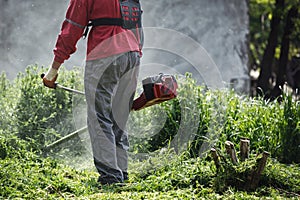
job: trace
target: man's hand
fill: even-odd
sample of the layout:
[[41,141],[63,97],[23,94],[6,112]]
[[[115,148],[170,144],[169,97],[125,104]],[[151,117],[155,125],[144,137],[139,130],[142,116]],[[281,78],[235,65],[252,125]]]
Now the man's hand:
[[57,78],[58,74],[58,70],[52,67],[50,67],[46,74],[45,74],[43,78],[43,82],[46,87],[53,88],[55,89],[56,88],[56,84],[55,82]]

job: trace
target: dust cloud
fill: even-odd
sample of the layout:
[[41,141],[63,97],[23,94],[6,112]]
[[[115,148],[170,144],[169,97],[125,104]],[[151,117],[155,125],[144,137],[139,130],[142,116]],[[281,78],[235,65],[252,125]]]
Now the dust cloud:
[[[26,1],[18,0],[0,0],[0,71],[6,73],[8,78],[11,79],[15,78],[18,73],[23,71],[28,65],[35,64],[46,66],[51,64],[53,57],[53,50],[56,40],[57,35],[61,29],[61,24],[65,17],[65,11],[69,1],[65,0],[53,0],[49,1],[41,0],[30,0]],[[85,48],[81,40],[80,44],[82,51],[78,51],[70,60],[66,65],[70,68],[75,65],[80,67],[83,62],[85,53],[84,54]]]
[[[249,21],[248,16],[248,1],[232,0],[219,1],[213,0],[196,1],[192,0],[161,0],[151,1],[141,0],[143,9],[143,22],[145,27],[155,27],[172,29],[187,35],[192,38],[201,45],[206,50],[218,67],[226,83],[230,83],[232,79],[243,82],[244,90],[248,90],[247,81],[249,80],[248,71],[247,38]],[[23,71],[27,65],[38,63],[37,64],[47,66],[52,62],[53,55],[52,51],[63,20],[69,0],[29,0],[25,1],[19,0],[0,0],[0,70],[6,72],[9,78],[14,78],[18,72]],[[179,58],[166,52],[162,53],[151,50],[145,51],[143,59],[146,63],[153,61],[168,64],[182,72],[185,71],[193,71],[188,63],[184,62]],[[75,66],[84,66],[86,40],[80,40],[78,44],[78,50],[64,65],[68,68]],[[167,42],[178,43],[178,48],[180,48],[180,42],[172,40],[172,35]]]
[[[250,90],[249,83],[247,45],[247,36],[249,32],[248,0],[203,0],[199,1],[191,0],[159,0],[151,1],[141,0],[142,6],[144,11],[143,16],[144,27],[152,27],[163,28],[176,31],[177,35],[182,34],[189,37],[206,51],[208,56],[214,63],[225,85],[230,83],[234,80],[234,87],[246,93]],[[41,66],[49,66],[53,58],[53,49],[63,21],[65,17],[65,12],[69,2],[68,0],[0,0],[0,71],[6,73],[8,78],[13,79],[29,65],[34,64]],[[193,73],[199,83],[203,83],[206,74],[197,74],[195,68],[207,67],[205,66],[195,66],[179,53],[175,54],[161,49],[153,49],[149,48],[144,50],[142,61],[142,66],[140,76],[147,74],[156,74],[160,72],[168,71],[183,74],[187,72]],[[71,69],[74,66],[84,66],[85,53],[86,47],[86,40],[80,40],[77,46],[77,52],[71,56],[70,60],[66,61],[64,66]],[[179,52],[182,48],[189,49],[181,41],[177,41],[171,36],[161,43],[170,43],[178,48]],[[145,38],[150,45],[152,40],[158,39],[154,37],[152,38]],[[221,78],[213,76],[208,78],[217,81]],[[199,56],[199,60],[206,59]],[[193,52],[193,46],[189,51]]]

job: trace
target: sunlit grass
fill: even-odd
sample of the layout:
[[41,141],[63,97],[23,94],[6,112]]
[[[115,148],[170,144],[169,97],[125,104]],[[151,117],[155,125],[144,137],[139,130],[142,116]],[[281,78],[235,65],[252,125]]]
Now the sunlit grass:
[[[276,199],[299,198],[300,192],[300,172],[299,159],[299,143],[300,112],[299,103],[294,101],[288,96],[284,96],[282,103],[274,102],[268,102],[262,99],[242,96],[228,90],[209,90],[204,87],[196,85],[190,75],[184,78],[179,79],[179,90],[177,99],[137,112],[132,113],[129,124],[131,143],[129,166],[130,180],[124,187],[114,185],[100,187],[96,181],[98,176],[92,165],[92,158],[88,151],[82,143],[81,138],[70,141],[63,145],[45,153],[42,147],[69,133],[74,129],[73,122],[63,118],[72,114],[73,99],[64,92],[45,90],[37,76],[41,69],[34,65],[23,74],[19,75],[17,80],[12,85],[7,81],[5,76],[1,76],[0,85],[0,110],[2,119],[0,126],[0,176],[1,180],[0,197],[7,199],[19,198],[24,199]],[[224,152],[224,142],[228,140],[234,143],[238,153],[240,138],[249,138],[251,153],[249,159],[236,165],[229,162],[222,162],[223,170],[217,170],[215,165],[209,153],[210,147],[215,147],[220,152]],[[235,183],[243,183],[248,172],[252,170],[256,162],[257,155],[263,151],[267,151],[272,154],[261,177],[260,185],[253,191],[247,191]],[[76,81],[76,70],[71,72],[61,71],[66,74],[60,81],[66,84],[81,89],[82,84]]]

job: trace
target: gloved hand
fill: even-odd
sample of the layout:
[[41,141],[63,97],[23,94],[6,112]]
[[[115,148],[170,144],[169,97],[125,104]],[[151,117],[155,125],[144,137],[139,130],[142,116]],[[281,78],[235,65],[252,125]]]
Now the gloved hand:
[[55,88],[54,89],[56,88],[56,84],[55,82],[58,76],[58,70],[51,67],[50,67],[46,74],[42,77],[43,79],[44,86],[51,88]]

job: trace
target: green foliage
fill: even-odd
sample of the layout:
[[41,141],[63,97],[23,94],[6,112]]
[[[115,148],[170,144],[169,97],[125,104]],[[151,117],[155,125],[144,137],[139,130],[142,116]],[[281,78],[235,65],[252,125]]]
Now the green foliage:
[[[198,156],[206,152],[213,146],[222,146],[227,139],[238,145],[241,138],[248,138],[251,142],[251,148],[253,152],[267,151],[281,160],[290,163],[295,162],[299,163],[298,156],[300,152],[299,145],[299,120],[300,122],[299,104],[293,101],[290,96],[285,96],[283,103],[273,102],[268,102],[261,98],[250,98],[246,96],[241,96],[231,91],[226,90],[220,91],[212,91],[196,85],[193,79],[189,75],[184,79],[180,79],[179,84],[180,85],[177,99],[165,103],[156,107],[151,107],[139,112],[132,113],[131,120],[140,124],[140,126],[134,123],[136,129],[129,129],[133,136],[131,139],[132,144],[142,144],[138,149],[134,147],[133,152],[152,152],[163,147],[170,146],[177,152],[181,152],[188,150],[193,157]],[[159,119],[163,119],[164,123],[161,129],[153,128],[153,119],[155,115]],[[148,127],[147,130],[152,133],[143,138],[141,134],[143,126]],[[158,111],[164,112],[165,119]],[[137,141],[136,136],[141,136]],[[135,132],[138,128],[139,132]]]
[[[100,186],[96,183],[97,177],[96,171],[80,171],[63,165],[49,158],[43,158],[25,149],[18,149],[19,154],[11,155],[5,159],[0,159],[0,163],[1,169],[0,174],[1,182],[0,197],[6,199],[73,199],[164,199],[257,199],[268,198],[285,199],[288,197],[296,197],[300,192],[299,183],[300,177],[299,166],[295,165],[288,166],[281,164],[274,160],[269,160],[261,181],[260,188],[252,192],[246,192],[240,191],[233,187],[232,180],[241,180],[243,172],[252,167],[252,162],[245,162],[243,166],[236,167],[234,177],[231,171],[224,171],[220,174],[215,168],[213,162],[199,158],[191,159],[185,155],[178,156],[171,151],[168,151],[158,154],[144,161],[132,163],[129,182],[125,186],[121,187],[115,185],[98,187]],[[233,168],[228,166],[228,170]]]
[[275,160],[271,160],[271,161],[267,163],[267,166],[263,175],[261,179],[261,185],[269,186],[270,187],[279,188],[288,195],[292,196],[297,193],[299,194],[300,188],[300,172],[299,174],[300,166],[298,165],[285,165]]
[[2,73],[0,77],[0,93],[3,98],[6,94],[7,90],[8,86],[9,88],[9,83],[6,77],[6,74],[4,73]]
[[[262,56],[268,40],[268,36],[270,31],[270,24],[272,17],[273,10],[275,9],[275,0],[270,1],[268,0],[250,0],[249,8],[250,20],[250,48],[252,55],[257,61],[253,63],[260,63]],[[291,38],[292,44],[291,42],[292,47],[290,53],[295,56],[299,51],[299,26],[300,20],[298,19],[295,21],[296,25]],[[292,6],[299,5],[299,0],[289,0],[285,2],[285,10],[281,13],[283,23],[287,13],[287,12]],[[279,30],[281,31],[278,39],[281,40],[280,35],[281,37],[284,24],[281,22]],[[278,59],[279,56],[278,52],[276,58]],[[280,50],[280,46],[276,47],[281,51]]]
[[[130,180],[124,187],[112,186],[104,186],[100,190],[96,181],[98,176],[94,170],[83,171],[74,169],[61,164],[59,160],[44,158],[35,152],[44,146],[69,133],[75,128],[72,119],[72,106],[84,100],[74,98],[71,94],[61,90],[51,90],[43,86],[38,75],[46,69],[40,69],[36,66],[31,66],[11,84],[3,74],[0,78],[0,109],[2,120],[0,126],[0,176],[1,180],[0,197],[7,199],[11,198],[32,199],[72,199],[184,199],[251,199],[272,198],[283,199],[289,197],[297,197],[300,193],[300,181],[299,164],[289,165],[284,165],[270,158],[261,180],[259,188],[252,192],[246,192],[240,189],[243,181],[256,161],[255,154],[264,150],[269,151],[272,157],[288,163],[298,162],[299,148],[299,123],[300,119],[299,104],[295,102],[288,96],[284,97],[282,103],[274,102],[267,102],[262,99],[254,99],[236,94],[232,91],[213,91],[196,85],[190,75],[179,79],[179,94],[176,100],[166,102],[131,114],[129,131],[132,135],[131,140],[133,156],[130,162]],[[223,171],[217,171],[210,157],[205,155],[212,145],[224,150],[223,144],[227,139],[237,144],[242,137],[249,138],[251,143],[252,157],[248,161],[236,166],[225,161]],[[62,84],[82,90],[82,85],[78,78],[80,74],[76,70],[69,72],[62,69],[58,81]],[[69,142],[70,149],[80,154],[83,150],[79,140]],[[138,159],[134,159],[139,153],[148,155]],[[66,154],[73,160],[77,159],[70,154]],[[61,154],[66,155],[64,150]]]
[[280,138],[280,144],[279,151],[278,155],[280,160],[285,163],[300,163],[300,155],[299,157],[300,151],[300,107],[299,102],[295,103],[293,101],[291,96],[285,96],[283,102],[283,116],[280,122],[279,130]]
[[15,99],[17,99],[19,94],[18,90],[14,87],[16,85],[11,84],[6,77],[7,76],[3,73],[0,78],[0,119],[1,117],[0,126],[0,130],[9,131],[10,133],[14,132],[14,126],[12,126],[13,120],[13,114],[16,103]]
[[[273,0],[272,1],[266,0],[250,0],[249,3],[249,32],[249,54],[249,60],[250,68],[261,72],[265,69],[261,69],[261,63],[266,50],[267,45],[271,41],[269,37],[270,36],[276,37],[276,41],[279,41],[275,44],[269,44],[270,46],[274,46],[275,50],[274,54],[274,58],[270,58],[273,64],[265,67],[269,68],[270,73],[270,77],[266,77],[268,80],[271,79],[271,74],[274,82],[276,81],[273,76],[278,75],[278,69],[282,68],[286,70],[286,66],[278,66],[279,62],[280,53],[282,49],[282,43],[284,31],[287,21],[287,15],[292,6],[298,8],[298,13],[300,0],[285,0],[282,8],[276,8],[276,3],[281,2]],[[295,26],[288,37],[290,41],[288,49],[287,56],[289,60],[294,56],[299,56],[300,48],[300,33],[300,21],[299,16],[293,19]],[[279,30],[277,35],[275,30],[271,30],[271,21],[275,14],[280,18],[279,26],[278,24],[275,29]],[[281,78],[286,81],[285,73],[283,73]],[[256,87],[256,84],[254,83],[253,87]],[[264,90],[265,94],[268,92]],[[255,79],[257,77],[252,77]],[[253,88],[256,90],[258,88]]]
[[[40,74],[47,69],[40,69],[36,66],[28,66],[24,74],[19,74],[15,84],[20,90],[20,96],[17,101],[14,114],[16,121],[16,126],[18,129],[18,136],[22,139],[30,141],[31,140],[35,141],[35,144],[40,148],[44,147],[47,143],[52,142],[64,135],[70,133],[75,130],[72,115],[72,94],[65,91],[57,89],[57,90],[50,89],[43,86]],[[68,85],[74,85],[75,77],[75,72],[70,72],[67,75],[61,68],[58,81]]]
[[[234,164],[229,156],[224,152],[221,151],[223,150],[218,150],[219,162],[220,160],[219,166],[216,170],[216,176],[214,180],[213,179],[213,184],[217,192],[223,192],[229,189],[230,187],[233,188],[244,191],[253,191],[253,187],[257,187],[251,185],[253,184],[251,180],[253,178],[253,174],[257,168],[258,164],[258,162],[261,158],[262,156],[261,155],[257,156],[253,154],[252,154],[246,159],[242,161],[238,158],[238,162]],[[238,155],[241,152],[237,152]]]
[[251,143],[251,148],[255,151],[265,150],[274,153],[276,152],[277,146],[279,141],[278,132],[279,122],[281,118],[282,114],[282,110],[280,105],[272,102],[268,103],[261,99],[254,99],[242,98],[235,95],[234,94],[228,103],[228,106],[226,114],[226,122],[224,128],[225,133],[226,137],[221,141],[229,140],[237,144],[241,138],[246,138],[250,139]]
[[53,160],[42,158],[31,152],[25,152],[21,157],[13,157],[2,160],[0,160],[1,171],[0,172],[1,183],[0,196],[5,199],[15,199],[19,198],[24,199],[42,199],[75,198],[76,196],[87,195],[97,191],[97,185],[95,180],[95,174],[82,171],[77,171],[71,168],[62,165]]
[[[47,70],[34,65],[27,67],[24,73],[19,73],[18,77],[12,82],[9,81],[4,74],[1,75],[0,80],[0,116],[1,114],[0,130],[1,137],[10,138],[18,137],[20,139],[27,141],[27,148],[30,149],[40,150],[46,145],[53,142],[61,137],[70,133],[75,130],[73,118],[72,107],[74,102],[72,94],[59,89],[55,90],[44,87],[40,75]],[[82,84],[80,81],[80,70],[75,68],[73,71],[68,72],[62,68],[59,77],[58,81],[70,87],[74,87],[82,89]],[[79,138],[76,138],[69,142],[69,148],[79,150],[80,142]]]
[[[207,100],[205,100],[205,88],[196,85],[195,81],[191,76],[191,74],[186,74],[186,77],[178,77],[178,83],[179,85],[177,98],[136,112],[131,113],[129,121],[129,133],[131,133],[131,144],[135,145],[136,143],[143,144],[140,146],[133,146],[132,152],[152,152],[167,146],[172,146],[176,152],[181,152],[185,150],[195,136],[203,135],[207,133],[207,127],[205,127],[209,120],[209,115]],[[194,143],[192,147],[199,145],[199,143]]]
[[160,149],[168,145],[170,140],[173,140],[174,137],[178,132],[179,127],[181,119],[180,105],[177,99],[173,100],[167,104],[162,105],[162,107],[167,114],[167,118],[165,123],[161,130],[157,133],[150,137],[148,141],[149,146],[147,150],[152,152],[153,151]]
[[[255,166],[258,158],[254,154],[247,160],[236,165],[232,164],[227,157],[222,160],[222,169],[218,170],[215,167],[213,162],[207,157],[206,159],[196,158],[190,158],[185,154],[178,156],[171,151],[166,151],[141,162],[133,164],[132,169],[130,183],[124,187],[114,190],[127,194],[142,194],[146,197],[152,197],[155,193],[157,198],[167,199],[163,194],[173,194],[172,191],[178,191],[177,195],[171,196],[174,198],[181,195],[181,191],[187,195],[184,199],[256,199],[269,198],[284,199],[287,197],[297,197],[300,191],[299,188],[299,165],[288,166],[280,164],[278,161],[269,159],[265,171],[262,175],[262,180],[259,188],[251,192],[244,192],[244,186],[245,182]],[[289,189],[287,185],[291,187]]]
[[270,1],[266,0],[266,1],[251,0],[249,5],[250,23],[249,30],[250,28],[250,51],[252,56],[250,56],[250,60],[252,61],[252,65],[260,64],[267,42],[270,29],[270,17],[274,8],[274,1]]

